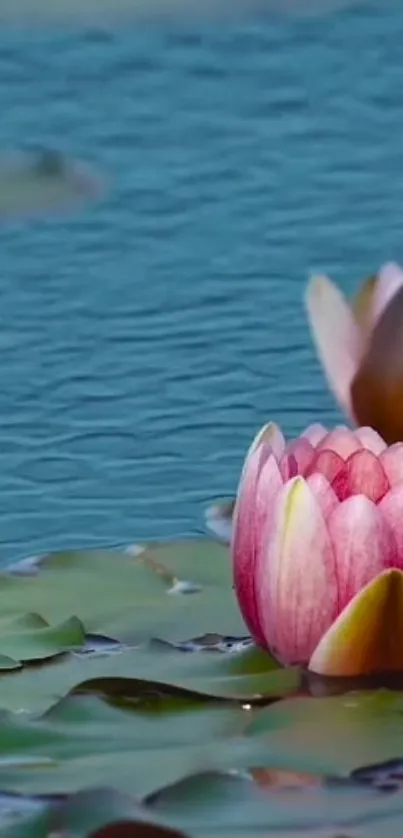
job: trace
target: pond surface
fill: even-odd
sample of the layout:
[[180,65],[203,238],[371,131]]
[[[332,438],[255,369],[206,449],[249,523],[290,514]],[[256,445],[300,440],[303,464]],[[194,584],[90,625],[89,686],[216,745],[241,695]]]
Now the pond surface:
[[258,426],[271,417],[292,434],[313,419],[332,422],[340,419],[311,345],[302,302],[305,281],[310,270],[326,270],[351,291],[359,279],[387,259],[403,260],[403,115],[401,53],[403,9],[386,3],[383,8],[350,7],[317,19],[252,20],[214,25],[154,28],[139,25],[107,33],[97,30],[24,33],[3,28],[0,40],[1,143],[5,150],[37,144],[56,147],[105,171],[110,190],[102,201],[74,214],[38,221],[3,225],[0,231],[1,265],[0,396],[0,446],[1,563],[49,548],[78,545],[92,546],[147,538],[194,535],[203,528],[202,508],[215,497],[234,493],[244,451]]

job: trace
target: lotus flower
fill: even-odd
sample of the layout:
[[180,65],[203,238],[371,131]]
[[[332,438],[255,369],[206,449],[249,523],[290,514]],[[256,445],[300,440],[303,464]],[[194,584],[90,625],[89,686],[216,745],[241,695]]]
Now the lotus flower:
[[258,644],[270,650],[281,663],[307,665],[312,671],[325,675],[352,676],[388,670],[403,670],[403,443],[387,446],[379,434],[368,426],[353,431],[343,426],[328,431],[320,425],[312,425],[298,438],[287,445],[279,428],[270,423],[260,431],[247,454],[237,494],[231,547],[233,558],[236,595],[245,621]]
[[368,278],[351,308],[336,286],[325,276],[313,277],[308,285],[306,301],[309,318],[315,343],[330,385],[342,408],[351,420],[359,425],[368,425],[377,430],[389,444],[403,440],[403,271],[397,264],[389,263],[382,267],[378,275]]

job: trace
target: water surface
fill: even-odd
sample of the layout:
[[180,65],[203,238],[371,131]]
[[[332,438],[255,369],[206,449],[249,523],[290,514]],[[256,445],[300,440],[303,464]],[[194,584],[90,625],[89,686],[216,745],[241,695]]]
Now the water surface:
[[202,526],[202,507],[213,497],[234,491],[245,447],[260,424],[272,417],[292,435],[313,419],[332,422],[340,419],[311,346],[301,296],[310,270],[326,270],[348,289],[387,258],[403,260],[403,121],[401,51],[403,8],[386,4],[383,8],[348,8],[321,17],[230,21],[223,24],[128,28],[106,32],[99,29],[25,32],[3,28],[0,40],[1,143],[5,149],[37,143],[59,147],[109,173],[110,193],[97,205],[67,217],[3,226],[0,230],[1,266],[0,399],[2,467],[0,477],[1,532],[0,557],[2,562],[52,547],[116,543],[152,536],[169,537],[195,534]]

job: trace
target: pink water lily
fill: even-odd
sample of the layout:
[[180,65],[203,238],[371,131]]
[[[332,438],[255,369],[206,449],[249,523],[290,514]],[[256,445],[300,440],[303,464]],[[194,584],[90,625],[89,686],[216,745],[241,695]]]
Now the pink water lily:
[[343,426],[329,431],[319,424],[310,426],[300,437],[287,444],[278,426],[270,423],[260,431],[247,454],[237,494],[231,545],[236,593],[245,622],[258,644],[270,650],[281,663],[308,665],[311,670],[326,675],[354,676],[384,670],[403,670],[403,443],[387,446],[379,434],[369,427],[361,427],[355,431]]
[[396,263],[388,263],[381,268],[378,274],[367,279],[350,307],[339,289],[325,276],[313,277],[308,286],[306,296],[307,311],[315,343],[330,385],[343,410],[352,421],[359,425],[368,425],[376,429],[389,444],[403,440],[403,271]]

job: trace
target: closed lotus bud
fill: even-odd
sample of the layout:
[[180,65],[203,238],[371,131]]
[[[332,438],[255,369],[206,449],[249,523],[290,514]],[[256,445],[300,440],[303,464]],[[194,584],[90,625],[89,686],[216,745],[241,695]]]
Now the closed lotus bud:
[[271,652],[281,663],[306,665],[311,671],[330,676],[354,676],[386,671],[403,671],[403,465],[403,442],[389,447],[372,428],[362,427],[354,431],[342,426],[329,431],[317,424],[307,429],[299,438],[287,444],[279,428],[270,424],[257,436],[246,457],[237,494],[231,545],[236,595],[245,621],[257,643]]

